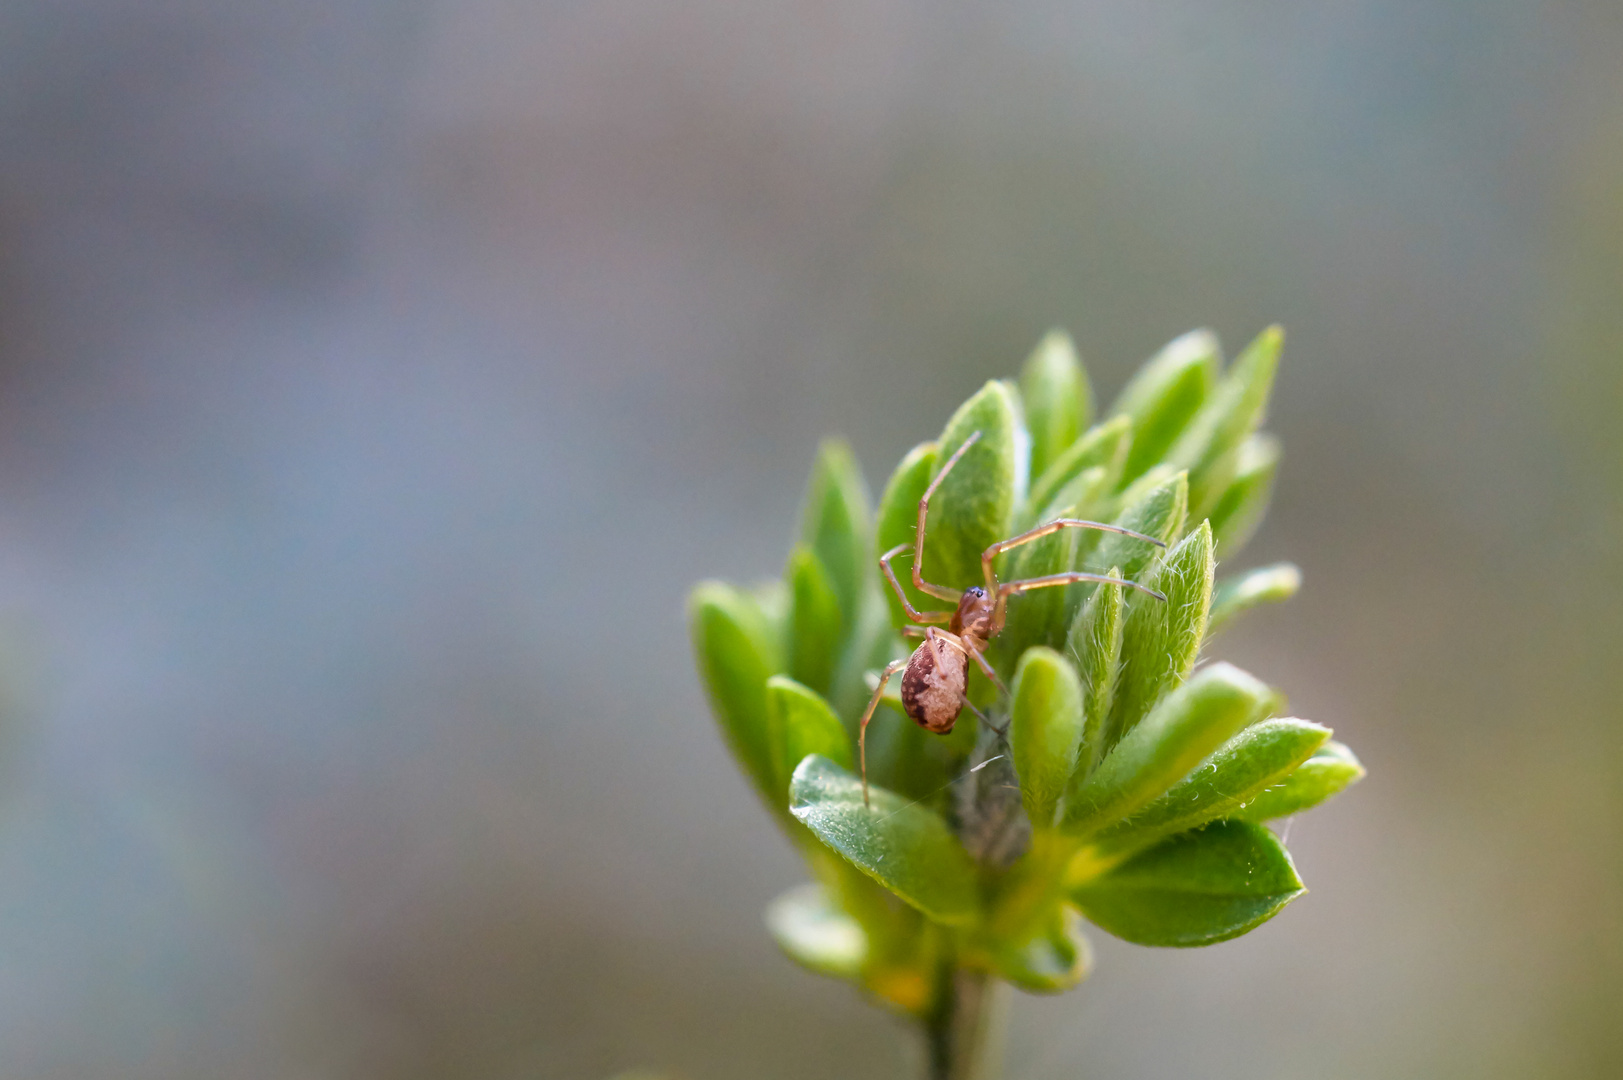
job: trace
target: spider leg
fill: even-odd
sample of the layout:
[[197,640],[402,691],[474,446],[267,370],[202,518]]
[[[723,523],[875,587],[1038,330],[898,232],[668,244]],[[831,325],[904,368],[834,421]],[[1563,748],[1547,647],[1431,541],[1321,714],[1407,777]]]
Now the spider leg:
[[916,529],[915,554],[912,570],[912,580],[915,587],[927,594],[943,600],[956,601],[961,597],[961,591],[925,582],[922,577],[922,566],[929,501],[938,487],[968,449],[979,440],[981,432],[977,430],[969,436],[947,461],[933,479],[920,499]]
[[1038,526],[1016,536],[990,545],[982,555],[983,568],[989,592],[996,592],[998,585],[993,565],[994,559],[1004,551],[1032,542],[1066,528],[1085,528],[1120,534],[1164,548],[1166,544],[1157,538],[1115,525],[1078,519],[1060,518]]
[[864,804],[865,808],[870,807],[866,767],[866,753],[865,748],[866,730],[873,714],[883,694],[887,682],[893,674],[907,665],[908,659],[892,660],[883,670],[873,695],[861,719],[859,727],[859,750]]
[[[895,547],[881,555],[879,561],[883,572],[901,603],[908,617],[915,622],[923,624],[947,622],[951,619],[953,612],[920,612],[912,606],[897,578],[890,561],[900,553],[911,549],[913,545],[903,544]],[[957,599],[956,595],[942,598]]]
[[1021,594],[1035,589],[1084,582],[1109,583],[1134,588],[1158,600],[1166,602],[1166,595],[1140,583],[1104,574],[1081,572],[1069,572],[1000,584],[996,593],[997,610],[1001,614],[1009,596]]

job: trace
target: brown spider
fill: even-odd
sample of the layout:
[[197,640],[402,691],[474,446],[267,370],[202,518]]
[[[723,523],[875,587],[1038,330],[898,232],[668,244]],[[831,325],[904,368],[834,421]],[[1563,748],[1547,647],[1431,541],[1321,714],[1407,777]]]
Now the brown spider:
[[[1166,596],[1148,586],[1098,573],[1069,572],[999,584],[992,562],[1002,552],[1071,527],[1096,529],[1125,535],[1165,548],[1161,540],[1117,526],[1078,519],[1057,519],[990,546],[981,554],[986,587],[972,586],[960,592],[923,580],[922,566],[925,526],[930,498],[961,457],[981,436],[977,430],[959,447],[933,479],[920,499],[915,544],[900,544],[880,556],[880,566],[911,621],[926,625],[923,641],[907,660],[895,660],[884,668],[859,726],[859,742],[864,803],[869,806],[865,746],[866,730],[891,675],[905,666],[900,697],[906,714],[931,733],[949,734],[966,703],[967,661],[971,658],[1005,695],[1008,691],[984,656],[985,645],[1004,628],[1008,597],[1039,588],[1082,582],[1114,583],[1135,588],[1165,602]],[[911,606],[891,566],[891,559],[905,551],[915,550],[911,579],[917,589],[940,600],[957,601],[956,610],[920,612]],[[946,631],[929,624],[947,622]]]

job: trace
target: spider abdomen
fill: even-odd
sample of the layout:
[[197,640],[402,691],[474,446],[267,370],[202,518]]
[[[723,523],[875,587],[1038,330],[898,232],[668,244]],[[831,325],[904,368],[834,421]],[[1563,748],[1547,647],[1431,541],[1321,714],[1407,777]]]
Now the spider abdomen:
[[951,731],[961,710],[967,677],[966,658],[961,651],[943,641],[925,640],[913,653],[903,675],[900,693],[903,706],[908,716],[932,733],[943,734]]

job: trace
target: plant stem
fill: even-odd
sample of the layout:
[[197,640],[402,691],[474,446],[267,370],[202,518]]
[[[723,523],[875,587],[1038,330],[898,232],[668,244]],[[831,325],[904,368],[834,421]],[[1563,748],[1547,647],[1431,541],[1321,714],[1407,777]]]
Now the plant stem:
[[995,1080],[1000,1073],[1007,987],[985,972],[967,969],[946,971],[941,1005],[927,1023],[928,1077],[932,1080]]

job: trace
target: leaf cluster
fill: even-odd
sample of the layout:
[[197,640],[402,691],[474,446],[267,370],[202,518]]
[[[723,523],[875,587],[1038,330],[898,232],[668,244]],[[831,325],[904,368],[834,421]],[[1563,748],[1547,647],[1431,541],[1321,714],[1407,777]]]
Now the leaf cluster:
[[[1322,726],[1285,715],[1281,693],[1228,663],[1199,663],[1212,634],[1248,609],[1294,595],[1301,575],[1287,563],[1216,578],[1217,559],[1238,553],[1266,512],[1280,445],[1261,430],[1283,338],[1270,327],[1225,368],[1216,336],[1201,330],[1176,339],[1146,364],[1101,417],[1070,337],[1055,331],[1036,348],[1018,381],[990,381],[949,419],[940,437],[905,454],[875,504],[845,443],[826,441],[813,469],[798,535],[781,580],[747,590],[712,581],[695,588],[689,610],[699,668],[725,741],[766,805],[804,855],[815,881],[787,892],[768,909],[767,924],[784,951],[810,969],[852,981],[896,1009],[922,1017],[938,1006],[954,969],[978,969],[1034,992],[1056,992],[1079,982],[1090,966],[1083,919],[1132,943],[1162,946],[1208,945],[1251,931],[1304,891],[1288,851],[1264,823],[1311,808],[1363,776],[1358,760]],[[1001,555],[1000,581],[1082,570],[1144,583],[1167,599],[1105,583],[1048,588],[1011,598],[1006,626],[987,653],[1009,693],[974,673],[968,693],[989,725],[965,711],[949,736],[929,735],[905,717],[891,687],[867,733],[871,805],[864,805],[853,748],[876,669],[908,652],[903,605],[877,574],[876,554],[914,540],[918,501],[946,460],[978,431],[980,436],[931,499],[921,573],[957,590],[979,582],[982,550],[1033,525],[1063,517],[1112,523],[1165,541],[1165,550],[1119,534],[1069,528]],[[922,611],[942,606],[911,587],[905,554],[896,563],[909,602]]]

